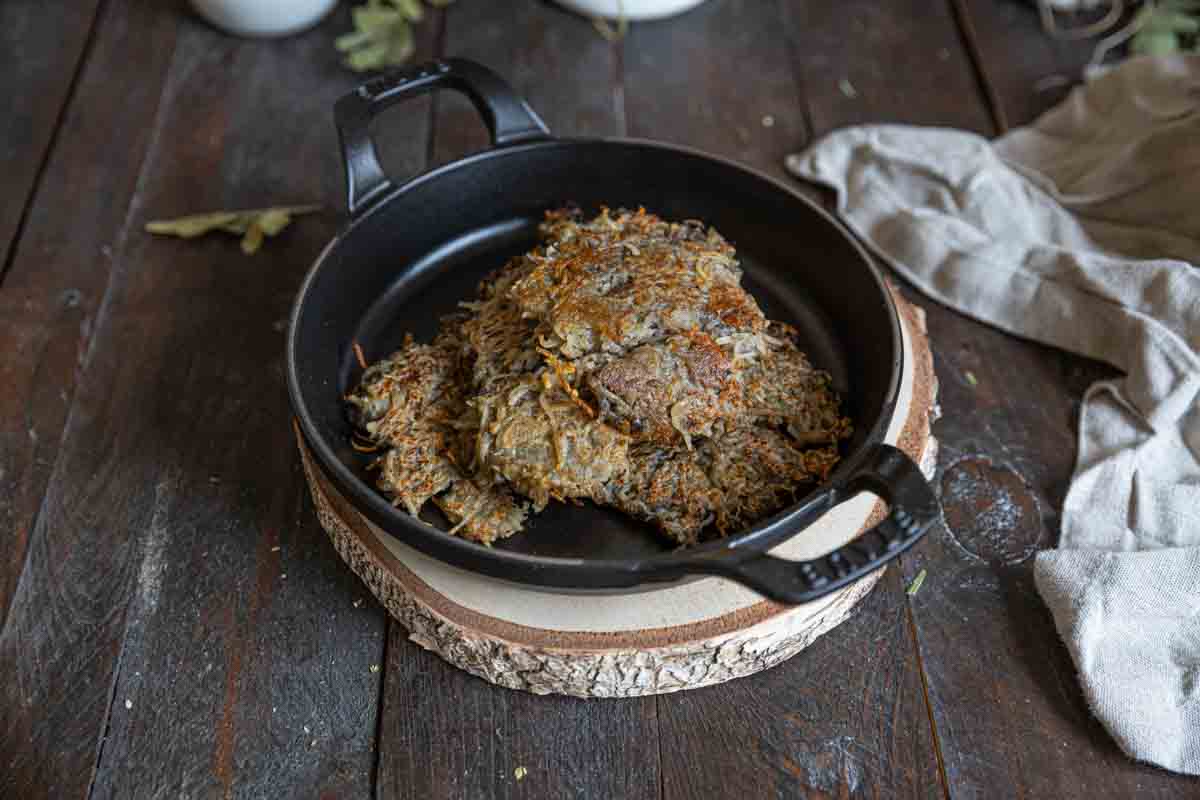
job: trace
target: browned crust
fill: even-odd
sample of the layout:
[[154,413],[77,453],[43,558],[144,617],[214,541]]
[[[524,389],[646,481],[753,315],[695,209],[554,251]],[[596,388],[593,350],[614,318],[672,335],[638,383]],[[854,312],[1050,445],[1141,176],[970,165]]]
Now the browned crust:
[[[521,625],[480,613],[460,605],[434,590],[410,570],[383,545],[371,531],[366,522],[314,466],[297,428],[297,438],[311,487],[319,492],[374,559],[392,575],[401,588],[448,622],[484,634],[491,638],[530,648],[576,652],[641,649],[676,646],[690,642],[707,640],[746,629],[797,608],[766,600],[705,621],[664,628],[650,628],[633,631],[595,632],[558,631]],[[899,313],[909,334],[914,361],[913,397],[909,414],[896,445],[915,460],[920,461],[929,438],[936,382],[922,311],[908,302],[889,284]],[[870,590],[883,574],[881,570],[843,589],[841,593],[856,602]],[[865,530],[881,521],[884,515],[884,505],[879,501],[861,530]]]

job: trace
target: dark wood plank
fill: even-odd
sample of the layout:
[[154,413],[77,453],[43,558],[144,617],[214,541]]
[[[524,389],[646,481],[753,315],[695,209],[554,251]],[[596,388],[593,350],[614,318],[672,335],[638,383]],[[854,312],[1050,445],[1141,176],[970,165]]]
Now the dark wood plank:
[[[455,669],[408,641],[405,630],[395,623],[390,632],[379,742],[378,792],[385,797],[613,797],[646,798],[659,796],[657,730],[654,699],[607,702],[533,696],[495,687]],[[445,53],[478,59],[510,80],[556,133],[564,135],[602,135],[622,132],[621,110],[613,79],[618,53],[583,20],[546,3],[524,0],[507,4],[455,4],[446,16]],[[473,109],[462,98],[442,92],[436,99],[434,157],[439,163],[487,146],[486,134]],[[526,769],[520,781],[516,776],[518,766]]]
[[624,44],[623,81],[630,135],[680,143],[746,163],[777,177],[784,177],[783,156],[802,146],[810,134],[802,108],[802,87],[791,65],[791,43],[780,33],[783,3],[757,0],[718,0],[671,20],[633,25]]
[[[1021,341],[928,304],[945,417],[935,428],[944,448],[939,476],[947,525],[904,562],[907,577],[927,568],[925,585],[911,603],[951,794],[978,794],[994,786],[1010,786],[1012,795],[1032,797],[1178,797],[1197,792],[1197,781],[1136,763],[1124,756],[1087,710],[1071,662],[1032,583],[1032,555],[1056,541],[1061,506],[1074,465],[1079,402],[1089,383],[1115,374],[1107,367],[1036,344]],[[1051,73],[1075,76],[1090,52],[1090,43],[1063,44],[1045,38],[1033,10],[1005,0],[971,0],[965,4],[977,30],[980,74],[1002,111],[1001,119],[1023,124],[1061,98],[1066,87],[1039,92],[1034,84]]]
[[[177,6],[132,4],[111,9],[116,20],[164,16],[181,30],[136,195],[121,216],[126,233],[112,240],[113,277],[93,323],[94,337],[25,569],[0,644],[0,673],[12,677],[3,688],[5,796],[83,796],[92,787],[98,795],[319,794],[362,795],[371,787],[376,709],[385,624],[382,611],[370,603],[353,605],[367,595],[337,560],[312,516],[294,451],[282,373],[282,324],[301,274],[337,225],[337,213],[305,219],[249,259],[230,237],[186,243],[143,235],[144,220],[201,210],[318,200],[340,207],[342,183],[330,113],[333,100],[358,80],[338,66],[331,39],[347,24],[344,16],[304,36],[269,43],[223,37]],[[152,38],[149,31],[115,24],[101,30],[95,59],[115,36],[109,67]],[[104,98],[118,110],[127,97],[118,93]]]
[[[794,658],[767,673],[717,687],[658,698],[665,797],[744,796],[748,797],[843,796],[936,797],[943,793],[914,644],[908,625],[899,575],[894,569],[862,604],[852,619]],[[713,0],[683,17],[660,23],[635,25],[624,45],[625,85],[631,133],[700,147],[781,176],[784,155],[802,148],[808,137],[809,116],[824,126],[838,109],[803,102],[808,81],[826,79],[821,71],[804,68],[831,47],[833,19],[843,17],[896,23],[871,3],[850,4],[851,8],[807,4],[801,14],[787,4]],[[736,749],[716,743],[738,741]]]
[[907,618],[899,572],[892,568],[848,620],[787,662],[766,672],[726,684],[658,698],[665,797],[839,798],[844,797],[931,798],[945,796]]
[[[112,88],[136,91],[132,78],[151,88],[149,97],[137,96],[143,106],[129,109],[98,102],[95,78],[80,88],[78,100],[66,115],[62,111],[96,13],[96,2],[23,3],[7,3],[0,7],[0,75],[9,104],[0,131],[0,153],[5,153],[6,175],[0,193],[0,343],[6,355],[0,362],[0,380],[7,389],[0,398],[0,527],[7,535],[0,539],[0,622],[4,619],[24,561],[30,531],[54,457],[73,388],[74,370],[109,269],[100,250],[116,232],[119,221],[106,206],[105,191],[118,196],[131,190],[143,137],[137,126],[150,124],[154,109],[153,77],[157,58],[149,58],[139,66],[110,64]],[[35,215],[24,222],[24,245],[19,249],[14,240],[38,175],[42,174],[42,208],[61,208],[62,216]],[[70,279],[45,267],[49,250],[72,250],[76,257],[95,266],[84,276],[76,276],[78,261],[63,259],[72,266]],[[107,161],[110,131],[119,129],[128,135],[129,151]],[[70,150],[72,155],[46,162],[45,154],[60,125],[66,130],[58,140],[60,150]],[[82,148],[90,150],[93,162],[79,156]]]
[[[348,26],[344,12],[303,36],[274,42],[238,41],[189,21],[182,33],[167,90],[169,108],[158,138],[172,143],[153,155],[136,209],[138,219],[192,209],[324,200],[331,213],[302,220],[253,259],[239,255],[235,241],[180,242],[133,236],[123,262],[153,266],[123,273],[112,317],[126,323],[145,318],[167,341],[165,352],[190,353],[181,366],[155,352],[133,378],[144,388],[173,386],[174,405],[149,424],[126,423],[125,429],[142,429],[157,462],[170,470],[159,522],[144,534],[142,574],[162,552],[158,596],[151,602],[141,590],[134,598],[114,695],[113,711],[96,784],[96,795],[122,797],[130,794],[319,797],[366,796],[374,784],[377,714],[387,617],[333,551],[316,521],[294,450],[283,383],[282,327],[298,281],[337,223],[344,189],[331,116],[332,101],[362,79],[342,69],[331,40]],[[422,163],[427,145],[423,118],[415,119],[415,136],[389,139],[390,166]],[[424,26],[418,57],[430,57],[435,27]],[[128,332],[114,328],[104,348],[121,351]]]
[[381,797],[478,798],[658,798],[660,794],[658,731],[654,699],[586,700],[554,696],[540,696],[499,688],[458,670],[408,641],[404,630],[394,625],[388,655],[384,713],[380,734],[380,768],[378,790]]
[[49,2],[10,2],[0,5],[0,85],[6,100],[4,124],[0,128],[0,149],[6,165],[5,180],[0,191],[0,283],[8,265],[12,247],[23,216],[59,124],[61,113],[82,60],[100,4],[99,0],[53,0]]
[[[78,796],[87,792],[110,692],[110,667],[116,652],[133,568],[127,530],[101,531],[112,510],[89,503],[108,472],[59,465],[58,477],[76,476],[76,484],[45,494],[67,416],[108,283],[114,244],[123,238],[127,208],[149,140],[177,25],[175,12],[153,5],[114,4],[103,13],[104,29],[96,38],[32,211],[0,293],[0,341],[7,356],[0,360],[0,443],[0,528],[5,532],[0,549],[0,607],[6,612],[0,643],[0,796]],[[128,57],[148,40],[157,45],[135,61]],[[106,401],[98,394],[77,425]],[[105,439],[99,436],[84,446],[102,449]],[[95,450],[90,464],[97,465],[101,451]]]
[[846,125],[876,122],[950,126],[986,134],[991,128],[986,106],[980,102],[969,59],[963,49],[954,20],[945,5],[914,0],[897,0],[887,3],[853,0],[841,3],[785,4],[785,18],[805,92],[808,113],[816,136]]
[[1061,101],[1073,85],[1082,80],[1082,72],[1096,44],[1095,40],[1073,41],[1058,40],[1045,33],[1033,4],[1022,0],[951,0],[961,21],[964,38],[972,51],[986,91],[992,101],[998,132],[1030,122],[1039,114]]
[[[509,3],[455,3],[448,8],[446,18],[445,55],[472,58],[495,70],[516,88],[548,125],[552,133],[566,136],[611,135],[623,133],[623,111],[615,78],[617,63],[616,52],[584,19],[568,13],[555,5],[537,0],[520,0]],[[436,100],[434,163],[444,163],[489,146],[483,123],[468,101],[455,93],[441,92]]]

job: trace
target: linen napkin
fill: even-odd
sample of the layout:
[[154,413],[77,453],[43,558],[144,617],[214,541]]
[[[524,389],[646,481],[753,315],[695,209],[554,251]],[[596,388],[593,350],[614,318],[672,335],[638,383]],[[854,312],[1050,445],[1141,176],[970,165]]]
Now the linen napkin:
[[991,141],[955,130],[879,125],[838,130],[786,163],[792,174],[833,187],[842,219],[883,259],[930,297],[1000,329],[1108,362],[1124,371],[1125,377],[1092,385],[1083,398],[1075,473],[1064,503],[1060,548],[1037,554],[1035,581],[1072,656],[1091,709],[1127,754],[1172,770],[1200,775],[1200,269],[1200,107],[1200,56],[1136,58],[1094,77],[1030,126]]

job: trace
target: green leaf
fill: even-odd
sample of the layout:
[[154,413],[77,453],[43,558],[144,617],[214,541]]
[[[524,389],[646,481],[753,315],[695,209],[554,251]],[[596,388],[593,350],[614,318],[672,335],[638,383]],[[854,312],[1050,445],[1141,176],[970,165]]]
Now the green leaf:
[[296,209],[274,208],[266,210],[258,216],[255,222],[268,236],[273,236],[280,232],[290,223],[292,215],[297,213]]
[[411,26],[404,24],[393,31],[386,58],[386,63],[391,66],[400,65],[407,61],[415,50],[415,42]]
[[368,44],[372,41],[373,35],[370,31],[356,31],[339,36],[335,41],[335,46],[338,51],[343,52],[347,52]]
[[382,33],[385,34],[395,23],[403,21],[402,15],[396,10],[388,8],[357,7],[352,12],[352,19],[356,28],[360,32],[376,36]]
[[928,572],[923,567],[915,577],[911,584],[907,588],[905,593],[909,596],[913,596],[917,594],[924,582]]
[[357,7],[351,12],[356,31],[339,37],[335,42],[337,49],[347,55],[343,62],[354,71],[366,71],[404,64],[415,52],[415,40],[410,21],[423,18],[425,12],[419,0],[387,0],[391,5],[384,5],[382,0],[368,0],[367,5]]
[[160,235],[171,235],[183,238],[193,238],[215,230],[220,230],[237,219],[237,212],[212,212],[214,213],[192,215],[169,220],[152,221],[146,224],[145,228],[147,232]]
[[145,229],[152,234],[191,238],[215,231],[220,231],[243,236],[241,247],[244,253],[253,254],[259,250],[265,237],[274,236],[288,226],[294,216],[316,212],[321,207],[314,205],[286,206],[240,211],[221,211],[187,216],[169,220],[152,221],[146,224]]
[[1154,9],[1152,14],[1146,18],[1141,31],[1158,32],[1193,33],[1200,30],[1200,21],[1185,13],[1163,9]]
[[1151,30],[1143,30],[1134,37],[1131,43],[1131,50],[1135,53],[1149,55],[1168,55],[1180,51],[1178,40],[1175,33]]
[[374,43],[366,47],[359,48],[348,55],[345,62],[350,68],[356,71],[366,71],[380,68],[386,65],[389,46],[387,40],[380,42]]
[[1156,8],[1152,5],[1148,4],[1142,6],[1135,15],[1131,23],[1135,31],[1141,31],[1150,23],[1155,14]]
[[424,10],[420,0],[391,0],[392,4],[397,8],[404,17],[410,21],[415,22],[422,20],[424,16]]
[[264,232],[262,227],[256,222],[250,224],[241,242],[241,249],[244,254],[251,255],[257,252],[260,248],[264,238]]

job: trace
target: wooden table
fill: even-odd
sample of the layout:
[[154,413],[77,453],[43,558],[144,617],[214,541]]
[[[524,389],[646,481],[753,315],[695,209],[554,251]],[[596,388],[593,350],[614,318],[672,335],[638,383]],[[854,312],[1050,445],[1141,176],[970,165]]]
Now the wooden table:
[[[1128,761],[1089,715],[1070,662],[1031,583],[1031,555],[1053,544],[1074,454],[1074,428],[1081,393],[1105,368],[995,332],[925,300],[942,390],[940,483],[947,522],[889,572],[852,620],[788,663],[756,677],[688,693],[626,701],[584,701],[503,691],[453,669],[409,642],[336,556],[316,521],[291,438],[283,377],[283,327],[298,280],[338,225],[343,193],[330,105],[359,79],[341,67],[331,42],[350,25],[345,7],[310,33],[276,42],[243,41],[218,34],[176,4],[133,0],[51,0],[0,5],[0,76],[8,109],[0,124],[6,174],[0,189],[0,533],[0,797],[116,796],[657,797],[972,797],[1089,798],[1196,796],[1198,783]],[[558,134],[647,136],[696,146],[781,175],[783,157],[840,125],[882,121],[954,126],[993,136],[1060,100],[1091,48],[1048,41],[1027,4],[1007,0],[846,0],[837,3],[716,0],[672,22],[636,25],[622,42],[608,43],[587,23],[543,2],[462,0],[420,26],[418,58],[461,53],[506,74]],[[391,112],[381,125],[390,172],[401,177],[483,146],[484,131],[465,102],[443,95]],[[145,220],[211,209],[316,201],[331,210],[300,222],[251,258],[230,238],[183,243],[144,235]],[[922,568],[929,574],[916,596],[903,590]]]

